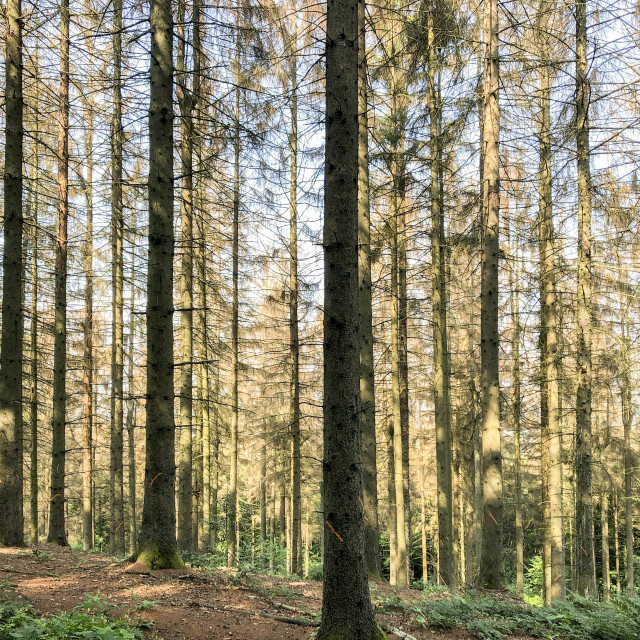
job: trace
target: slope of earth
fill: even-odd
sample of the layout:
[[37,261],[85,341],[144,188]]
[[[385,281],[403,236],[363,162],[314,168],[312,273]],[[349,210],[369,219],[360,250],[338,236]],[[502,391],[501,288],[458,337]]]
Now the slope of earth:
[[[150,575],[126,572],[127,563],[115,561],[111,558],[47,544],[22,549],[0,547],[0,599],[24,598],[41,614],[64,613],[88,602],[99,609],[108,608],[110,616],[153,621],[153,626],[147,637],[169,640],[307,640],[315,629],[308,624],[318,621],[321,607],[321,583],[220,570],[213,572],[197,569],[155,571]],[[420,640],[470,640],[477,637],[464,629],[424,629],[403,606],[396,606],[392,603],[420,602],[421,592],[405,590],[401,592],[382,582],[376,582],[371,591],[379,622]],[[516,635],[513,640],[527,640],[528,636]]]

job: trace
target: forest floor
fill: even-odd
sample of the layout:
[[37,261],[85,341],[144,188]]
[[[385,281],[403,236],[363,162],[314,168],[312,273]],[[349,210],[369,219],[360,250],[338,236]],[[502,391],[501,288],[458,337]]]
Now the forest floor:
[[[294,620],[312,622],[318,621],[321,604],[321,582],[296,580],[259,574],[247,574],[218,569],[214,571],[196,569],[155,571],[150,575],[126,572],[128,562],[118,562],[109,557],[77,551],[48,544],[23,549],[0,547],[0,599],[26,599],[40,614],[56,614],[70,611],[91,599],[97,609],[108,608],[112,617],[152,621],[154,626],[146,634],[148,639],[177,640],[305,640],[314,632],[313,627],[295,625]],[[399,602],[406,603],[424,601],[422,592],[414,590],[398,590],[381,581],[372,585],[372,597],[379,623],[402,631],[419,640],[469,640],[478,637],[464,628],[445,629],[425,628],[402,606],[393,606]],[[514,640],[529,640],[527,635],[511,635]]]

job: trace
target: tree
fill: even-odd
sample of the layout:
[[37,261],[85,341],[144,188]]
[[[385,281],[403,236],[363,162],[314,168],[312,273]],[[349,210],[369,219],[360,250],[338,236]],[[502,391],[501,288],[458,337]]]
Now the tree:
[[20,0],[8,0],[6,10],[5,100],[6,100],[4,187],[4,233],[2,311],[2,330],[0,346],[0,543],[21,546],[24,541],[23,505],[22,384],[22,350],[23,316],[22,282],[23,276],[23,238],[22,165],[23,161],[22,14]]
[[566,597],[563,523],[561,439],[558,372],[559,348],[556,285],[556,272],[552,192],[551,139],[551,54],[548,30],[549,3],[542,1],[539,11],[540,27],[537,31],[539,65],[539,105],[538,128],[539,152],[538,184],[540,291],[541,435],[543,441],[543,463],[547,477],[543,477],[548,501],[548,518],[545,524],[550,548],[549,557],[549,570],[545,574],[551,577],[546,591],[547,601],[562,600]]
[[365,550],[367,566],[370,575],[379,576],[381,571],[380,560],[378,513],[376,439],[374,359],[372,315],[371,248],[369,173],[368,102],[366,43],[366,0],[358,0],[358,84],[359,88],[358,99],[359,150],[358,161],[358,252],[360,360],[360,382],[363,476],[363,503],[365,522]]
[[498,101],[499,83],[498,20],[497,0],[487,0],[484,10],[484,81],[483,146],[483,231],[481,292],[481,367],[482,405],[483,489],[483,530],[482,551],[479,580],[482,585],[491,588],[501,588],[504,583],[503,552],[503,519],[502,464],[499,394],[498,268],[499,264],[499,127],[500,115]]
[[440,141],[441,137],[438,99],[439,89],[436,71],[437,49],[434,3],[429,3],[427,11],[427,46],[428,52],[427,107],[429,112],[430,134],[429,140],[430,152],[430,196],[431,218],[432,298],[433,320],[434,399],[436,438],[438,525],[438,582],[451,587],[456,582],[453,552],[453,502],[452,479],[452,449],[449,351],[447,321],[446,253],[443,198],[440,189],[440,177],[442,158]]
[[591,311],[592,300],[591,245],[591,217],[592,211],[589,133],[589,113],[590,91],[587,70],[587,36],[586,1],[579,0],[575,5],[576,35],[576,136],[577,162],[578,212],[577,310],[577,337],[576,444],[576,530],[575,546],[576,568],[576,590],[579,595],[589,598],[597,597],[595,577],[595,554],[593,533],[591,396],[592,372],[591,358],[592,342]]
[[113,31],[112,39],[113,55],[113,112],[111,122],[111,199],[112,212],[111,226],[112,272],[111,276],[112,284],[111,365],[111,434],[110,457],[110,534],[109,541],[110,553],[114,555],[125,555],[125,535],[123,497],[123,438],[124,416],[123,391],[124,368],[123,275],[123,159],[124,133],[122,119],[122,0],[114,0]]
[[362,458],[359,398],[360,380],[358,321],[359,300],[358,289],[358,15],[357,0],[339,0],[327,4],[326,64],[326,148],[325,152],[324,233],[323,237],[325,274],[324,307],[324,408],[323,515],[325,528],[322,620],[318,640],[368,640],[386,637],[375,622],[368,590],[368,578],[364,552],[364,518],[362,503]]
[[193,167],[193,97],[188,85],[190,75],[186,69],[185,0],[181,0],[178,5],[178,44],[177,67],[178,76],[177,91],[180,110],[180,152],[182,181],[180,218],[181,225],[180,314],[180,341],[181,361],[179,371],[179,410],[180,418],[178,464],[178,544],[181,549],[192,550],[194,545],[193,537],[197,538],[197,529],[193,532],[192,523],[193,495],[192,474],[193,385]]
[[149,129],[149,169],[148,186],[149,208],[149,242],[147,288],[147,366],[146,449],[144,502],[138,560],[151,568],[180,568],[183,564],[177,553],[175,530],[176,521],[174,495],[175,489],[175,435],[173,369],[173,298],[172,294],[174,242],[173,219],[173,65],[172,57],[173,31],[170,0],[151,0],[149,18],[151,33]]
[[69,187],[68,183],[69,161],[69,93],[70,77],[69,54],[70,39],[69,35],[70,17],[68,0],[62,0],[60,11],[60,67],[58,139],[58,211],[55,268],[54,339],[52,437],[51,468],[51,491],[48,542],[53,542],[63,546],[67,544],[65,524],[65,472],[66,450],[65,442],[66,416],[66,398],[67,282],[68,238],[67,234]]

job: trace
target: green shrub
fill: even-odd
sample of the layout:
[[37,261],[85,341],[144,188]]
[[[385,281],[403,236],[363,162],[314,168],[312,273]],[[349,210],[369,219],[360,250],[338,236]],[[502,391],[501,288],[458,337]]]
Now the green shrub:
[[104,612],[112,606],[100,598],[92,597],[71,612],[49,616],[40,617],[31,607],[12,603],[0,605],[0,640],[145,640],[140,628],[132,626],[130,622],[109,618]]

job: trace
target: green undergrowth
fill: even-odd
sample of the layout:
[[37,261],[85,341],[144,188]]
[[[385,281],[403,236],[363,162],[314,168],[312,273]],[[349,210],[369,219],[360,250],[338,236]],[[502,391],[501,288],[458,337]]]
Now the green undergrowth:
[[396,599],[382,605],[396,609],[400,609],[425,627],[444,629],[459,627],[465,628],[482,640],[501,640],[515,634],[523,634],[548,640],[638,640],[640,636],[640,601],[623,598],[616,598],[607,603],[589,601],[575,596],[569,602],[557,603],[547,607],[537,607],[506,600],[473,596],[454,596],[408,604]]
[[0,640],[144,640],[143,628],[149,628],[151,624],[146,621],[135,622],[130,620],[120,620],[107,615],[111,605],[97,596],[88,596],[84,604],[67,613],[44,616],[39,615],[33,608],[24,603],[10,602],[0,603]]

